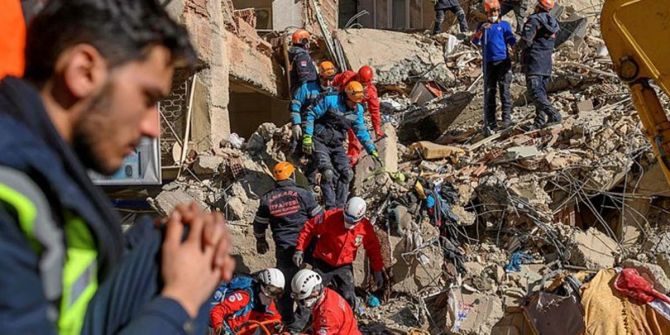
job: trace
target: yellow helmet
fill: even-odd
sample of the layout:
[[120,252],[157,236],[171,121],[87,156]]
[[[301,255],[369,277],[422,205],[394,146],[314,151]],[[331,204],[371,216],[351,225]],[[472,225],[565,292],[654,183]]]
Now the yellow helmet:
[[362,102],[365,96],[364,91],[363,85],[360,82],[356,81],[351,81],[346,85],[345,90],[345,92],[349,100],[357,103]]
[[326,60],[319,63],[319,75],[323,78],[330,78],[336,75],[336,68],[334,64],[330,61]]
[[295,170],[294,166],[291,163],[283,161],[276,164],[273,169],[273,177],[274,177],[276,181],[281,181],[289,179],[291,177]]

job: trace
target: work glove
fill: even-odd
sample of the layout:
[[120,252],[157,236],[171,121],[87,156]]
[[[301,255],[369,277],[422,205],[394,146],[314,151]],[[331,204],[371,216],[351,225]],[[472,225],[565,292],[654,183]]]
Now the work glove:
[[307,155],[311,155],[313,151],[313,140],[311,135],[304,135],[302,145],[302,151]]
[[292,259],[293,263],[298,267],[299,267],[302,265],[303,261],[303,252],[301,251],[296,251],[293,256]]
[[375,285],[376,286],[378,290],[379,289],[384,285],[384,277],[382,272],[380,271],[376,271],[373,273]]
[[292,135],[295,140],[298,141],[302,138],[303,133],[302,130],[301,125],[297,124],[292,126]]
[[383,167],[383,164],[379,157],[379,155],[377,151],[375,150],[370,153],[375,163],[378,167]]
[[264,238],[260,238],[256,240],[256,249],[258,253],[262,255],[266,253],[269,249],[269,245],[266,239]]

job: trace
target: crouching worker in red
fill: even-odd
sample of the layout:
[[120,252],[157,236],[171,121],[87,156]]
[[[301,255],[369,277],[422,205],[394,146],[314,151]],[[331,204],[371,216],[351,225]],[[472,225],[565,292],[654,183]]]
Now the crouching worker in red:
[[308,269],[302,269],[294,277],[292,281],[292,296],[300,306],[311,310],[313,323],[312,322],[313,334],[320,335],[342,334],[355,335],[360,335],[361,333],[358,329],[356,320],[352,310],[348,303],[335,291],[323,286],[322,277],[317,273]]
[[254,277],[244,276],[236,277],[232,281],[221,286],[215,294],[214,300],[221,300],[212,309],[210,313],[210,323],[216,334],[253,334],[252,330],[256,329],[259,323],[263,323],[267,321],[277,321],[274,325],[281,326],[281,317],[275,305],[275,301],[283,294],[285,279],[282,272],[274,267],[258,272]]
[[293,261],[299,268],[303,261],[303,252],[314,236],[319,236],[313,255],[315,270],[321,274],[325,283],[333,286],[349,303],[352,308],[356,307],[355,300],[353,269],[352,264],[355,260],[358,248],[363,245],[371,262],[371,266],[374,275],[375,285],[379,288],[383,287],[384,279],[382,271],[384,266],[381,252],[380,243],[369,220],[365,218],[366,204],[361,197],[353,197],[347,202],[346,209],[334,209],[325,211],[323,216],[308,220],[298,236],[296,250]]

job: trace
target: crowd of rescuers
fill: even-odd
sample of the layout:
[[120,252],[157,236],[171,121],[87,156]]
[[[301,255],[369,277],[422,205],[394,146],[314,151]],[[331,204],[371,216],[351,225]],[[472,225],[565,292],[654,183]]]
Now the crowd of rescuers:
[[[294,334],[310,330],[316,334],[359,334],[355,315],[361,311],[354,292],[353,263],[361,245],[370,259],[372,289],[381,289],[386,282],[380,244],[366,213],[366,200],[348,196],[352,170],[364,151],[381,167],[378,151],[364,120],[364,111],[369,112],[375,139],[384,138],[372,67],[338,73],[334,63],[326,60],[315,65],[309,53],[309,32],[299,29],[292,36],[290,59],[293,91],[290,116],[296,153],[310,158],[304,173],[322,190],[324,208],[316,200],[312,191],[296,185],[296,167],[285,161],[273,166],[274,188],[264,195],[253,223],[257,252],[262,255],[271,250],[265,234],[269,226],[275,246],[276,266],[250,275],[232,276],[236,264],[230,254],[233,246],[221,213],[209,213],[195,205],[179,205],[162,220],[140,219],[123,234],[119,217],[106,196],[89,178],[88,171],[112,175],[143,138],[158,138],[160,131],[157,102],[169,94],[176,67],[194,68],[197,56],[184,27],[173,20],[157,0],[49,0],[26,28],[21,25],[22,12],[19,0],[6,2],[1,29],[17,33],[4,35],[1,43],[8,46],[2,56],[0,91],[0,192],[0,301],[0,326],[6,334],[161,334],[250,333],[263,329],[270,333],[284,332]],[[535,121],[529,130],[542,128],[562,120],[547,98],[546,86],[552,69],[551,55],[559,25],[550,13],[555,0],[539,0],[523,25],[518,43],[508,24],[500,19],[501,5],[497,0],[484,0],[487,19],[472,36],[472,42],[482,47],[485,84],[484,133],[496,131],[495,89],[501,89],[504,127],[512,124],[508,94],[512,57],[517,51],[536,110]]]
[[[232,324],[227,324],[221,313],[213,313],[211,322],[214,330],[235,332],[232,325],[244,319],[253,323],[283,324],[285,333],[298,334],[310,328],[314,334],[358,334],[356,315],[361,310],[354,292],[353,264],[359,246],[363,246],[370,260],[374,289],[381,289],[386,280],[379,242],[369,221],[365,216],[367,205],[363,198],[349,196],[352,169],[361,157],[363,148],[380,168],[382,164],[374,140],[383,138],[379,100],[376,87],[373,83],[374,71],[370,66],[363,66],[356,72],[349,70],[339,73],[335,64],[327,59],[315,64],[309,53],[310,34],[301,28],[293,33],[289,53],[291,85],[293,92],[290,107],[294,152],[310,159],[303,171],[313,189],[320,188],[325,209],[315,200],[314,192],[296,185],[295,176],[296,167],[288,162],[280,162],[273,169],[276,187],[263,196],[254,223],[258,254],[266,254],[270,248],[266,238],[267,226],[271,228],[275,246],[276,268],[264,270],[252,276],[250,282],[257,282],[240,295],[244,301],[254,301],[251,313],[228,313]],[[546,86],[551,74],[552,62],[551,57],[559,24],[550,13],[555,4],[553,0],[538,0],[531,15],[517,19],[521,26],[517,28],[518,43],[509,23],[501,20],[501,11],[525,12],[526,1],[503,1],[503,7],[498,0],[484,0],[482,4],[488,19],[479,25],[471,36],[471,43],[482,48],[485,95],[483,132],[487,137],[496,131],[514,126],[509,88],[511,82],[512,58],[519,58],[536,111],[535,121],[525,130],[530,131],[559,123],[562,117],[552,106],[547,96]],[[221,305],[238,304],[240,299],[221,293],[237,291],[224,284],[217,295]],[[502,105],[502,128],[498,127],[495,114],[497,89],[499,89]],[[271,284],[265,279],[270,272],[282,278]],[[373,127],[369,133],[364,117],[366,111]],[[468,31],[462,16],[458,15],[461,31]],[[442,21],[437,13],[436,26]],[[461,15],[459,7],[452,10]],[[439,1],[441,7],[449,1]],[[278,294],[285,289],[290,292]],[[307,263],[311,269],[304,268]]]

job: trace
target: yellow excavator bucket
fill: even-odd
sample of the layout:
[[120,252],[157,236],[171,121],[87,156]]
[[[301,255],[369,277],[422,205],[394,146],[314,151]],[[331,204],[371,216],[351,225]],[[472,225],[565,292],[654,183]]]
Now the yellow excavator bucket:
[[656,83],[670,97],[670,46],[667,42],[670,38],[670,0],[608,0],[604,3],[601,15],[601,31],[617,74],[628,83],[631,90],[632,100],[637,110],[646,135],[651,143],[668,183],[670,184],[670,123],[654,89],[650,85],[650,81]]

